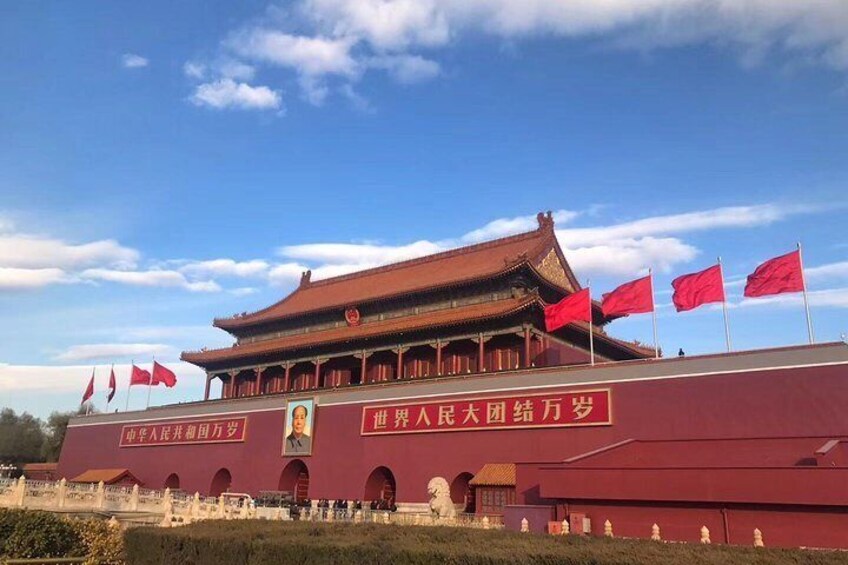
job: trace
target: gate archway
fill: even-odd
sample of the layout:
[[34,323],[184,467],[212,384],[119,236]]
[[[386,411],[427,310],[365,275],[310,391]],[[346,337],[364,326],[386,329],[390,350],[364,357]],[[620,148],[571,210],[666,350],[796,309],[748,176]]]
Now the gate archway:
[[386,467],[382,466],[374,469],[367,479],[365,486],[365,493],[364,500],[367,501],[385,501],[390,504],[395,502],[396,485],[395,478],[391,470]]
[[278,490],[289,492],[296,502],[302,502],[309,499],[308,493],[309,485],[309,472],[305,463],[299,459],[295,459],[288,463],[281,473],[278,485]]
[[232,479],[231,473],[226,468],[222,468],[217,471],[212,480],[210,487],[210,495],[215,497],[220,496],[221,493],[228,491],[231,485]]
[[180,489],[180,481],[179,476],[175,473],[171,473],[166,479],[164,483],[164,488],[168,488],[172,490]]
[[473,474],[468,472],[463,472],[456,476],[450,484],[450,493],[452,502],[463,505],[463,512],[474,513],[475,509],[475,499],[473,486],[468,483],[473,478]]

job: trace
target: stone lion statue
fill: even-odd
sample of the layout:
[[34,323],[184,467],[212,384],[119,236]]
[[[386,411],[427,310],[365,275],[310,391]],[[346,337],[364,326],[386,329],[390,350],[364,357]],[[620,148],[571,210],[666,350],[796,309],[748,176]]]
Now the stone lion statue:
[[434,477],[429,482],[427,488],[430,497],[429,506],[434,517],[443,518],[456,518],[456,510],[450,496],[450,488],[448,482],[442,477]]

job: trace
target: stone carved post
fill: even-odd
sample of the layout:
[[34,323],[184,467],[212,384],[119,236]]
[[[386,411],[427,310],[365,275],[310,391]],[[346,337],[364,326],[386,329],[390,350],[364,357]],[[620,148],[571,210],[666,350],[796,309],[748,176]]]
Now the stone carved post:
[[660,529],[658,525],[656,523],[652,525],[651,534],[651,540],[656,541],[661,541]]
[[753,532],[754,542],[754,547],[764,547],[764,545],[762,533],[758,528],[755,528]]
[[612,523],[608,520],[607,519],[604,523],[604,536],[606,537],[610,537],[610,538],[614,537],[613,532]]
[[134,512],[138,510],[139,502],[139,487],[136,483],[134,486],[133,484],[130,500],[130,511]]
[[23,508],[25,500],[26,492],[26,480],[24,476],[20,476],[17,482],[16,495],[16,505]]
[[354,516],[354,523],[358,524],[362,522],[363,517],[362,512],[361,510],[356,510]]
[[567,518],[562,520],[562,524],[561,531],[561,535],[569,535],[570,531],[570,525]]
[[109,519],[108,524],[109,528],[119,528],[120,524],[114,515]]
[[525,516],[521,521],[521,530],[519,530],[523,533],[529,533],[529,522]]
[[64,508],[67,491],[67,482],[65,478],[61,478],[58,482],[57,490],[56,503],[57,508]]
[[384,512],[383,516],[385,525],[386,524],[390,524],[390,516],[389,512]]
[[103,481],[99,481],[97,486],[96,497],[96,508],[103,509],[105,501],[105,486]]
[[216,514],[216,518],[221,519],[225,519],[225,502],[223,494],[218,496],[218,501]]
[[705,526],[702,526],[701,530],[700,531],[700,543],[705,544],[710,544],[711,542],[710,537],[710,533],[709,529]]
[[490,529],[490,524],[488,516],[483,515],[485,516],[482,519],[482,527],[485,531],[486,530]]
[[199,492],[195,492],[190,508],[189,514],[192,519],[196,519],[200,517],[200,497]]

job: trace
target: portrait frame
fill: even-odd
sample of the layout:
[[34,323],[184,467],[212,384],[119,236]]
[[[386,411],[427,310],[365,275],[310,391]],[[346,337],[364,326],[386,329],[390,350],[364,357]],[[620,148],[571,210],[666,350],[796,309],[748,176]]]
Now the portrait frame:
[[[315,398],[310,396],[305,398],[289,399],[286,404],[283,433],[282,457],[307,457],[312,455],[315,437],[314,433],[315,427]],[[303,425],[299,437],[294,427],[300,423]],[[306,415],[302,417],[303,410],[298,410],[299,407],[305,409]],[[295,413],[296,409],[298,414],[297,423],[295,419]]]

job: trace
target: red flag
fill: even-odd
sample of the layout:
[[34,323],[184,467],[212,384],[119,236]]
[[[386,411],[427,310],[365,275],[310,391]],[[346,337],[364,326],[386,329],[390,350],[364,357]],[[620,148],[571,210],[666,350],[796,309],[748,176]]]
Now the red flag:
[[175,386],[177,378],[174,372],[154,361],[152,374],[151,385],[156,386],[161,383],[165,384],[169,388]]
[[605,316],[630,314],[650,312],[654,311],[651,275],[624,284],[609,293],[603,294],[602,309]]
[[801,264],[800,251],[793,252],[771,259],[759,265],[753,273],[747,277],[747,283],[744,290],[744,297],[758,297],[784,293],[799,292],[804,291],[803,277]]
[[547,306],[544,310],[546,330],[550,332],[562,327],[574,321],[590,321],[591,301],[588,287],[586,288],[567,296],[557,303],[552,305]]
[[699,272],[680,276],[674,279],[671,284],[674,289],[674,293],[672,299],[678,312],[690,310],[704,304],[726,301],[721,269],[721,265],[718,264],[714,266]]
[[147,371],[133,365],[132,370],[130,382],[130,386],[139,385],[151,385],[151,374]]
[[107,400],[107,404],[112,401],[115,395],[116,391],[116,380],[113,366],[112,368],[109,380],[109,387],[110,391]]
[[94,380],[95,374],[93,369],[91,377],[87,387],[83,395],[81,404],[83,404],[89,400],[93,396],[94,392]]

